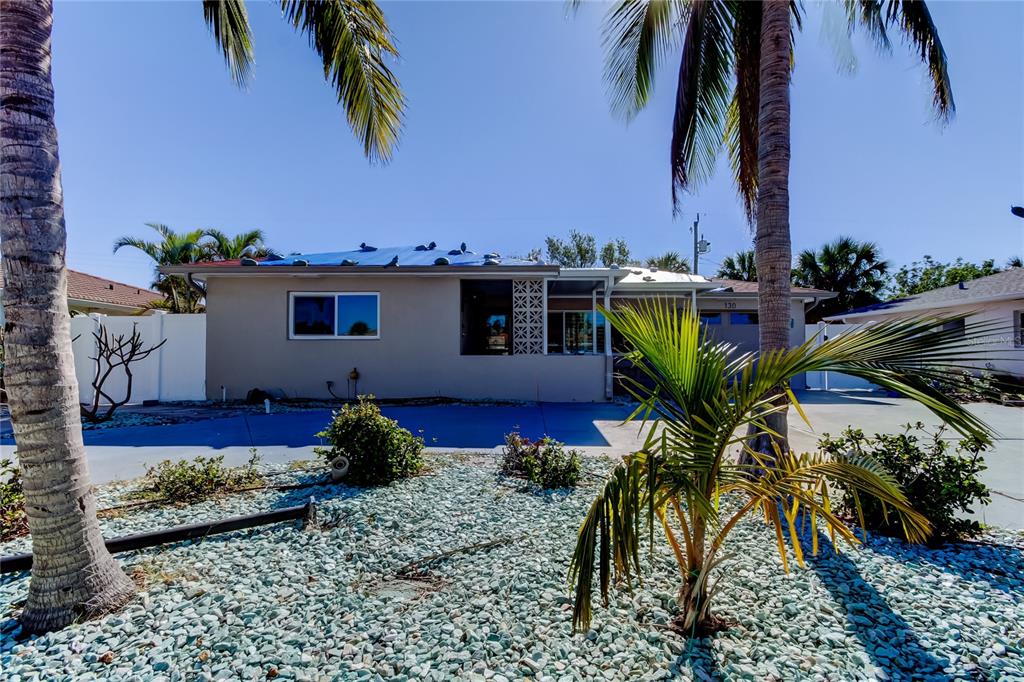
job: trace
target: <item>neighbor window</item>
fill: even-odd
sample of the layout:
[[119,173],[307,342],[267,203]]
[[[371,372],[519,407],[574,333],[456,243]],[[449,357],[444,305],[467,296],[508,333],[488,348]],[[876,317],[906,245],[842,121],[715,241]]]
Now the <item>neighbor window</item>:
[[701,311],[699,315],[700,322],[707,325],[722,325],[722,312],[705,312]]
[[1013,312],[1014,322],[1014,346],[1017,348],[1024,348],[1024,310],[1019,310]]
[[755,312],[732,312],[730,315],[730,325],[758,325],[758,314]]
[[379,338],[379,294],[375,292],[345,292],[311,293],[294,293],[290,294],[289,321],[289,338]]

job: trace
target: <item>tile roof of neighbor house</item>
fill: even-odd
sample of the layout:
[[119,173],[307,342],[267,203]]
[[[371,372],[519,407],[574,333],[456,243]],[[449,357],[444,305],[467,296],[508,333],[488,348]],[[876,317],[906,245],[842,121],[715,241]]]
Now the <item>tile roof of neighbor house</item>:
[[[758,290],[758,283],[755,281],[748,281],[713,277],[708,280],[717,286],[731,289],[734,293],[753,294],[757,294]],[[835,292],[813,288],[794,286],[791,286],[791,295],[824,296],[833,297],[837,295]]]
[[392,247],[377,247],[363,243],[354,250],[306,254],[274,255],[251,262],[229,261],[210,261],[194,264],[200,269],[215,267],[234,267],[247,264],[259,267],[315,266],[353,267],[452,266],[537,266],[545,263],[504,257],[495,252],[476,252],[468,249],[465,243],[451,249],[439,247],[434,241],[427,244]]
[[[119,282],[69,269],[68,274],[68,300],[91,302],[121,307],[140,308],[155,300],[164,298],[161,293],[144,288]],[[0,266],[0,278],[4,272]]]
[[959,284],[943,287],[912,296],[876,304],[836,314],[825,319],[830,320],[843,319],[849,317],[867,317],[878,313],[911,312],[965,305],[979,304],[987,301],[1024,298],[1024,268],[1016,267],[991,275],[982,277]]

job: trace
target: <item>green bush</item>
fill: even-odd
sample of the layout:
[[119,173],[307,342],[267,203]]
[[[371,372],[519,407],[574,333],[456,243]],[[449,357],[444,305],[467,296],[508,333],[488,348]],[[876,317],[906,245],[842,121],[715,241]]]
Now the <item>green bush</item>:
[[319,447],[314,449],[317,454],[323,456],[329,464],[341,454],[349,459],[349,469],[344,481],[359,486],[385,485],[395,480],[412,476],[418,472],[422,466],[423,439],[414,436],[395,421],[382,415],[372,396],[360,396],[357,404],[343,406],[341,410],[333,413],[332,420],[325,429],[315,435],[329,442],[330,447]]
[[175,462],[167,460],[147,469],[145,486],[142,491],[143,496],[165,498],[171,501],[191,502],[207,498],[220,493],[231,492],[256,485],[262,481],[262,476],[257,469],[258,455],[254,454],[245,466],[235,468],[223,466],[224,456],[208,458],[200,456],[194,459]]
[[25,499],[20,470],[8,459],[2,459],[0,463],[0,542],[22,535],[28,531],[27,517],[24,510]]
[[505,435],[505,445],[501,467],[502,473],[514,476],[520,476],[543,488],[559,488],[575,486],[579,480],[581,468],[580,452],[576,450],[566,451],[563,444],[546,436],[535,441],[522,437],[517,430]]
[[[920,422],[914,425],[906,424],[902,434],[878,434],[868,439],[860,429],[847,428],[839,438],[833,439],[827,434],[819,441],[819,447],[832,455],[857,452],[866,454],[877,460],[902,488],[913,508],[925,516],[933,526],[929,544],[936,547],[946,541],[977,535],[981,529],[977,521],[957,518],[957,513],[970,513],[975,502],[987,503],[990,498],[988,488],[978,479],[978,474],[986,468],[980,455],[985,449],[985,444],[976,439],[964,439],[954,445],[942,437],[945,427],[929,433]],[[862,494],[860,500],[866,528],[890,535],[903,535],[897,516],[890,513],[887,518],[879,501]],[[852,490],[841,487],[843,494],[840,511],[856,519],[856,508]]]

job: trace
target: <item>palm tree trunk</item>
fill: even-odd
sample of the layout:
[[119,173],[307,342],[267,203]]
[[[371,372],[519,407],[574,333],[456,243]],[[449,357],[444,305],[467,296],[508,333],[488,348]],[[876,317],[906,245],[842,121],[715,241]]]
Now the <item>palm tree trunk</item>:
[[[790,4],[788,0],[766,0],[762,6],[758,158],[758,182],[755,251],[758,282],[759,345],[761,354],[789,347],[791,260],[788,187],[790,160],[790,79],[791,41]],[[768,426],[785,439],[789,428],[784,411],[767,416]],[[761,438],[759,443],[751,445],[758,451],[772,453],[770,439]]]
[[81,431],[77,382],[74,371],[66,293],[67,281],[65,258],[66,239],[50,66],[52,0],[0,0],[0,144],[4,150],[0,167],[0,236],[3,260],[6,364],[4,371],[19,462],[23,472],[26,507],[34,555],[28,599],[21,618],[26,631],[39,632],[62,627],[76,619],[116,608],[132,595],[134,586],[105,548],[98,524]]

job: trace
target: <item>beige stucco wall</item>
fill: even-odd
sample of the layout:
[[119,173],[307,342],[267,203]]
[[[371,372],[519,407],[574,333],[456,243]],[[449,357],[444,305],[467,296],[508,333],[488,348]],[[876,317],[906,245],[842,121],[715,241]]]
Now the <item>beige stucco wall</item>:
[[[242,399],[251,388],[280,389],[289,397],[329,398],[326,381],[333,380],[335,394],[347,395],[347,375],[356,366],[361,374],[358,391],[384,398],[443,397],[555,401],[601,401],[605,398],[604,356],[464,356],[460,354],[460,286],[458,277],[375,276],[335,277],[210,277],[207,286],[207,395],[218,400],[224,385],[229,399]],[[288,339],[288,293],[295,291],[374,291],[380,293],[380,339]]]

